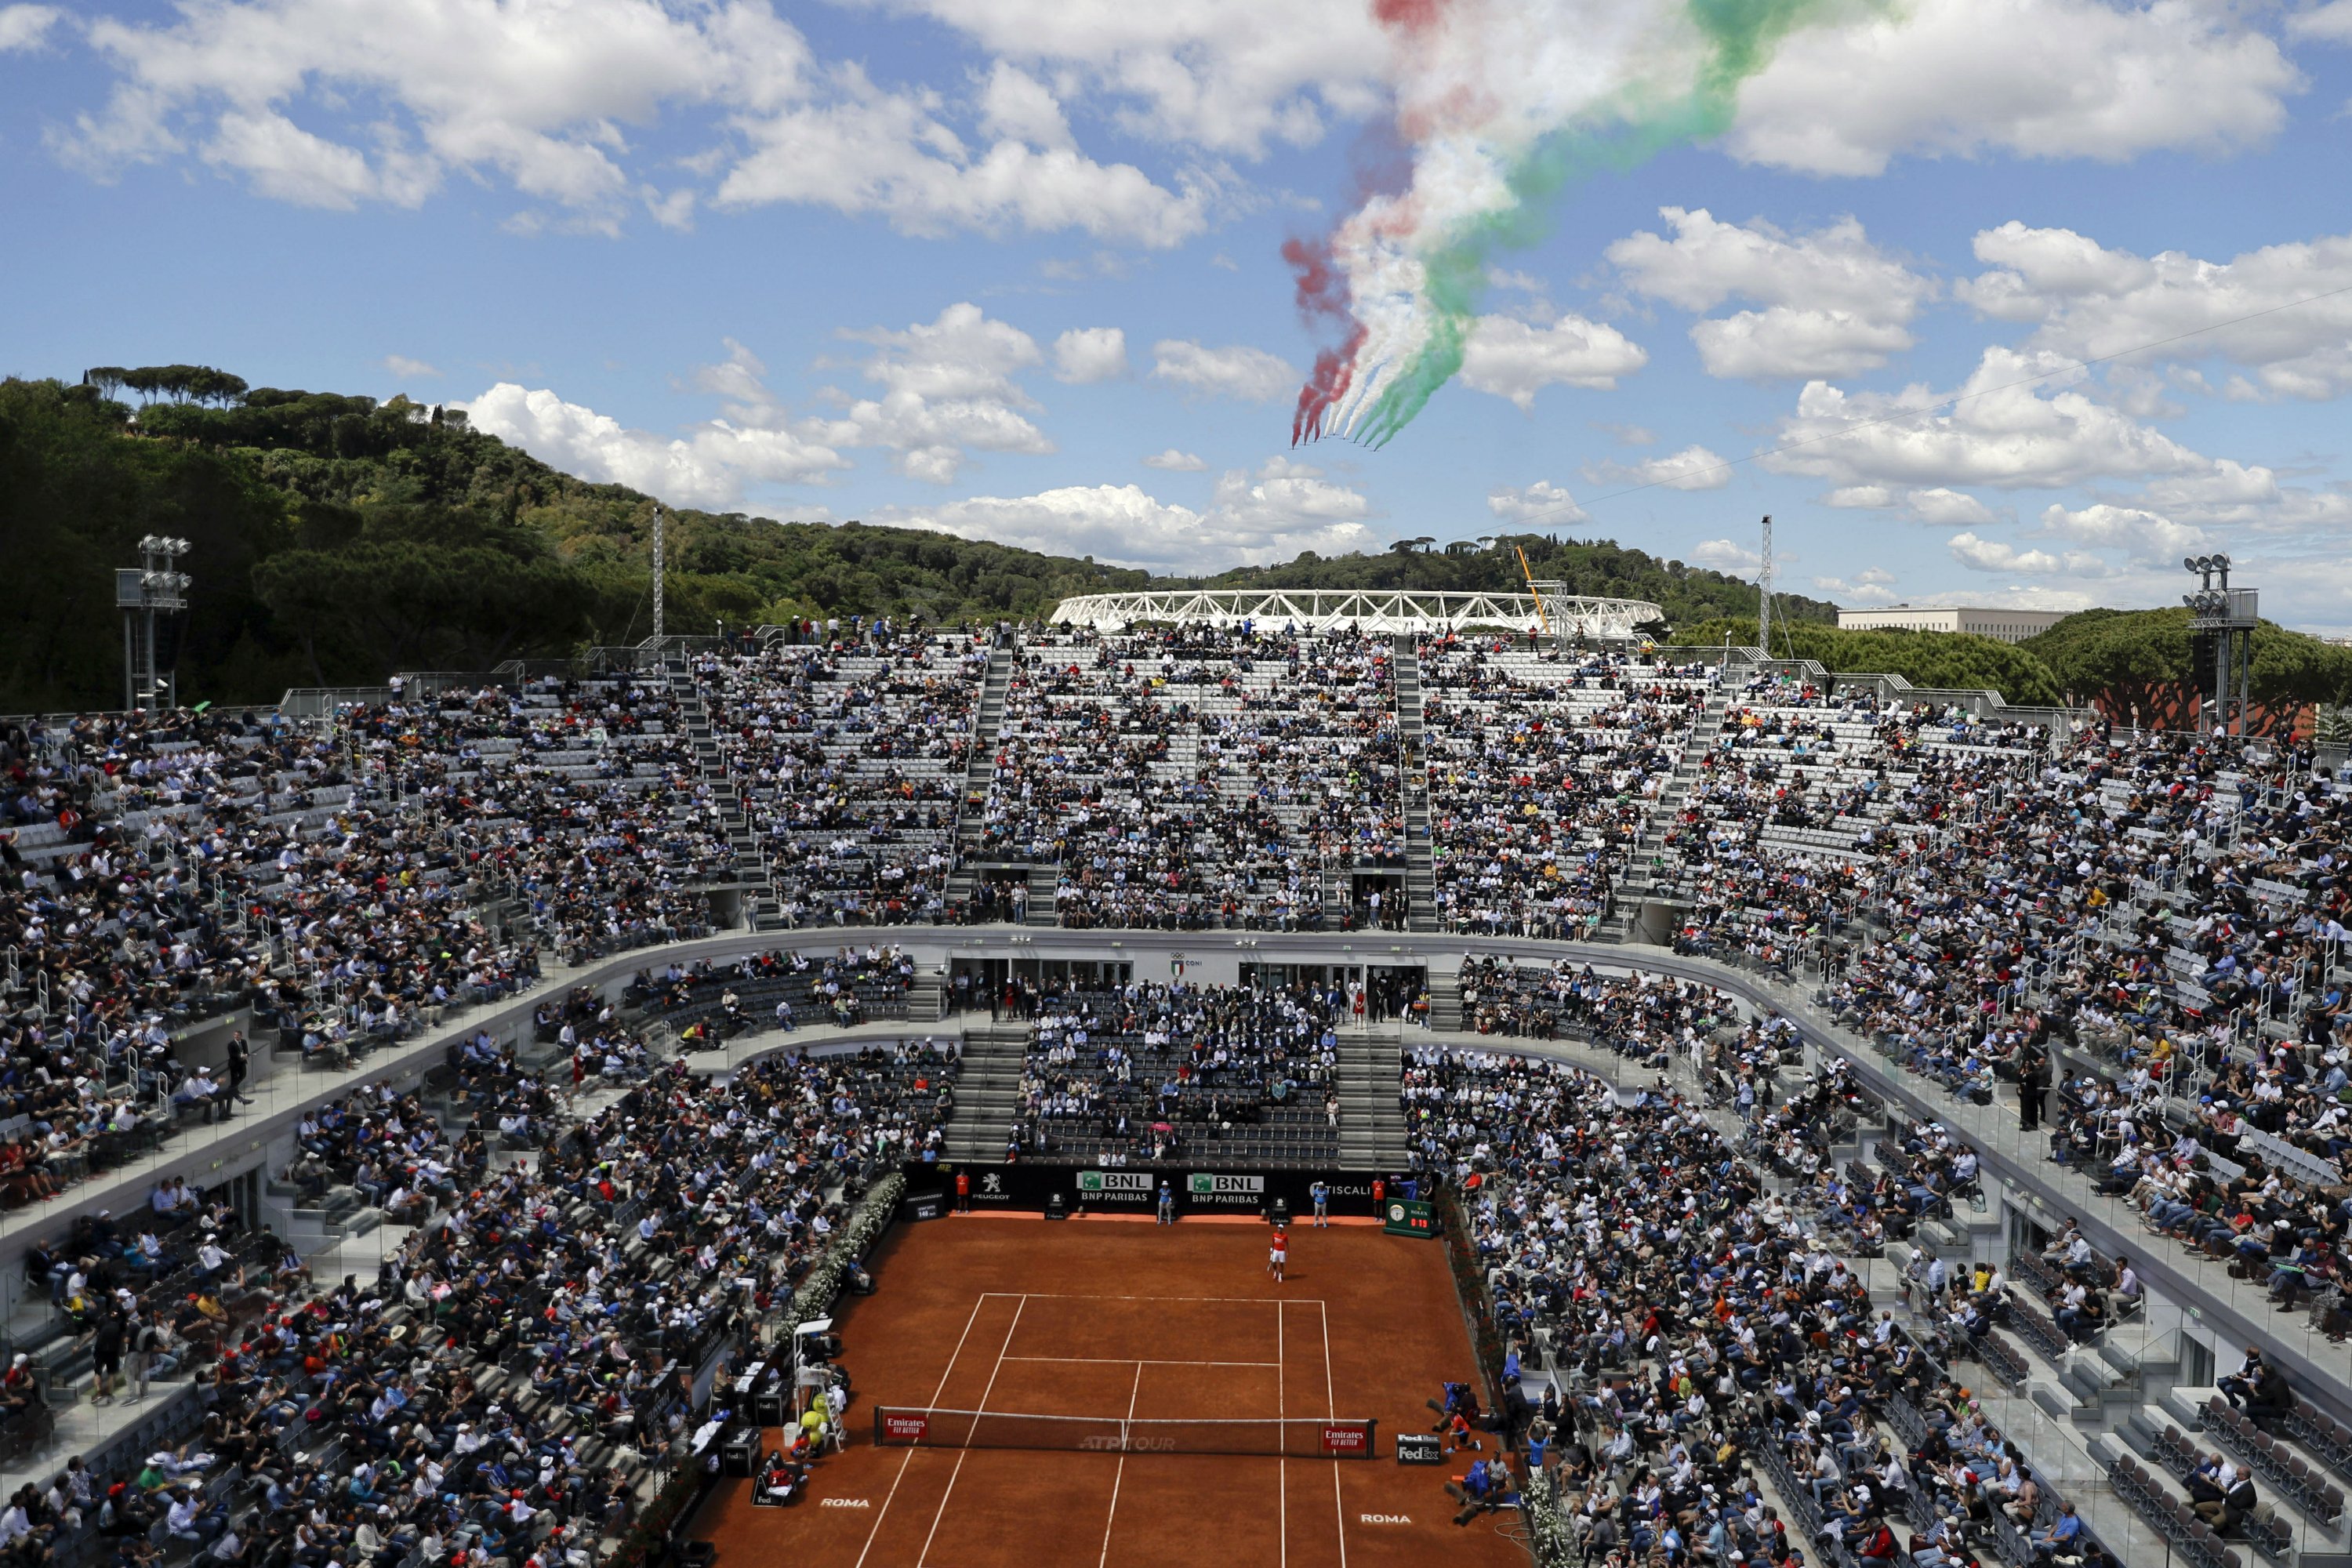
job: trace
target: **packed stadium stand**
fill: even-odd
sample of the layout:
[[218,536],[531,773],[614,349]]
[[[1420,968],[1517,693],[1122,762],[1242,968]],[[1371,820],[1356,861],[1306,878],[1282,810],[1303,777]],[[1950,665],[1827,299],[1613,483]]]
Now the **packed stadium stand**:
[[[718,1365],[825,1358],[794,1331],[868,1279],[864,1258],[931,1172],[1041,1165],[1114,1171],[1370,1173],[1437,1204],[1475,1328],[1447,1410],[1508,1456],[1470,1513],[1508,1498],[1538,1562],[2094,1563],[2352,1563],[2352,994],[2344,982],[2347,791],[2313,746],[2154,732],[1732,651],[1580,646],[1533,627],[1224,624],[953,628],[853,622],[639,648],[565,672],[427,678],[276,710],[18,718],[0,727],[1,1257],[0,1550],[27,1563],[240,1562],[635,1566],[727,1438]],[[818,1450],[782,1462],[816,1475],[849,1389],[827,1373],[807,1385]]]

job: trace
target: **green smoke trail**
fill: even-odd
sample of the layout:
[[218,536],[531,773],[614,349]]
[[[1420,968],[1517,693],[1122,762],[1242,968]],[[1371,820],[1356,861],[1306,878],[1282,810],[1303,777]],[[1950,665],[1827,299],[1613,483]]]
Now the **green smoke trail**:
[[1416,417],[1432,395],[1457,373],[1486,285],[1488,258],[1496,248],[1522,248],[1538,241],[1550,225],[1550,199],[1568,185],[1602,173],[1628,170],[1669,147],[1720,135],[1732,125],[1738,86],[1763,68],[1780,38],[1831,5],[1832,0],[1685,0],[1688,13],[1706,41],[1707,56],[1689,93],[1663,102],[1648,102],[1637,90],[1620,97],[1622,128],[1612,132],[1574,127],[1546,138],[1505,174],[1512,205],[1465,226],[1424,258],[1427,294],[1437,315],[1428,342],[1389,382],[1365,413],[1358,438],[1377,448]]

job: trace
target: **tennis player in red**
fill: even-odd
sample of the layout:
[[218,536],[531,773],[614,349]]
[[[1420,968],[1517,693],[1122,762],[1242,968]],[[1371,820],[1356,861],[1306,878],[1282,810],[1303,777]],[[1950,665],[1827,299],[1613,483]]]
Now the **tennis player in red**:
[[1287,1241],[1286,1227],[1278,1225],[1272,1230],[1268,1269],[1269,1275],[1278,1282],[1284,1280]]

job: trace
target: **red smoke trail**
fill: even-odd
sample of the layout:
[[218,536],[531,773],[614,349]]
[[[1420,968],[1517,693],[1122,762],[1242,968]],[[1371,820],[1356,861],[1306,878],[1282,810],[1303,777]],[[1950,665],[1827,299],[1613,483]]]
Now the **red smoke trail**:
[[1335,264],[1328,241],[1293,238],[1285,242],[1280,254],[1295,273],[1297,302],[1302,316],[1311,323],[1320,319],[1348,321],[1350,329],[1341,348],[1318,353],[1312,374],[1300,392],[1295,412],[1292,439],[1294,447],[1303,440],[1320,438],[1323,416],[1345,395],[1352,379],[1354,354],[1365,340],[1366,329],[1352,319],[1347,281]]
[[[1339,347],[1318,352],[1311,375],[1300,390],[1294,416],[1292,445],[1321,437],[1325,416],[1345,397],[1353,381],[1356,356],[1368,338],[1368,329],[1354,318],[1346,279],[1335,264],[1329,239],[1293,239],[1285,242],[1281,254],[1295,273],[1297,308],[1310,326],[1323,321],[1346,323],[1347,332]],[[1360,207],[1377,195],[1400,193],[1411,184],[1411,156],[1398,142],[1394,128],[1369,128],[1352,155],[1357,189],[1353,205]],[[1370,0],[1373,16],[1382,26],[1411,39],[1436,28],[1453,0]]]
[[1318,353],[1311,377],[1301,390],[1294,417],[1292,444],[1321,438],[1323,416],[1347,395],[1352,381],[1355,356],[1367,337],[1367,329],[1360,323],[1356,325],[1341,347],[1336,350],[1327,349]]
[[1411,36],[1417,36],[1435,26],[1446,6],[1447,0],[1373,0],[1372,9],[1376,20],[1385,26]]

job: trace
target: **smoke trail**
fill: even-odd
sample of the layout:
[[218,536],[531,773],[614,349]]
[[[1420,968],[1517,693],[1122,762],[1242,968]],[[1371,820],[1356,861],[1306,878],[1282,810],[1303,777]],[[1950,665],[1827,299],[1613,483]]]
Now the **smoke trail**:
[[1332,431],[1380,446],[1394,437],[1460,367],[1494,250],[1534,244],[1548,226],[1551,201],[1564,187],[1601,172],[1632,167],[1668,147],[1719,135],[1731,126],[1739,84],[1763,68],[1780,39],[1832,8],[1834,0],[1372,0],[1375,16],[1396,39],[1397,132],[1412,150],[1411,179],[1402,190],[1367,195],[1322,245],[1285,247],[1297,277],[1302,311],[1345,320],[1344,342],[1320,355],[1294,415],[1294,442]]

